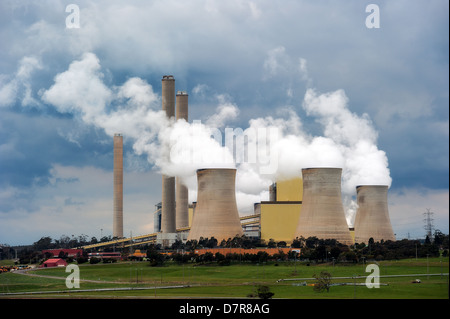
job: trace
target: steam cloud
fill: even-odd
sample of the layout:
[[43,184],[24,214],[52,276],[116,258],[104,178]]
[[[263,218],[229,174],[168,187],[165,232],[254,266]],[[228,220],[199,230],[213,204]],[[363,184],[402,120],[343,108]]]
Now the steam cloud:
[[[236,188],[238,205],[241,212],[251,210],[254,202],[268,199],[268,186],[274,181],[300,175],[303,167],[343,167],[342,189],[348,224],[352,224],[355,211],[354,195],[356,185],[375,184],[392,185],[386,153],[377,148],[377,134],[368,115],[358,116],[348,110],[348,99],[343,90],[321,94],[311,88],[307,89],[302,106],[308,116],[313,116],[323,128],[323,136],[314,136],[305,132],[300,117],[292,110],[288,111],[289,118],[276,118],[270,117],[251,119],[248,128],[240,131],[234,130],[237,136],[246,136],[246,142],[239,147],[247,148],[253,142],[267,146],[267,151],[277,155],[277,168],[272,174],[261,174],[261,162],[235,161],[234,153],[246,150],[228,148],[223,145],[221,131],[228,121],[235,119],[239,113],[238,107],[220,96],[216,112],[204,123],[167,119],[161,108],[160,96],[154,92],[152,86],[139,78],[130,78],[123,85],[109,88],[104,83],[99,60],[93,53],[85,53],[81,60],[71,62],[68,70],[57,75],[52,86],[41,94],[42,100],[55,106],[60,112],[77,114],[84,122],[102,128],[110,136],[118,132],[122,132],[126,140],[132,140],[135,153],[147,156],[149,162],[155,165],[163,174],[181,177],[189,188],[191,200],[196,197],[196,182],[195,171],[200,168],[213,167],[238,167]],[[266,135],[263,139],[255,132],[277,130],[276,136]],[[301,69],[306,72],[306,61],[301,59]],[[186,156],[191,156],[192,161],[186,161]]]

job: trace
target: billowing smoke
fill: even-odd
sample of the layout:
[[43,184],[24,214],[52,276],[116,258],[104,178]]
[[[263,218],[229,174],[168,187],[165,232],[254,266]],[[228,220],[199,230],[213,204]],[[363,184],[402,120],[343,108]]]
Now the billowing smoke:
[[[251,119],[246,129],[226,127],[227,122],[236,119],[240,108],[218,95],[216,113],[203,122],[167,119],[161,108],[161,100],[150,85],[140,78],[130,78],[123,85],[110,88],[104,84],[99,59],[93,53],[86,53],[81,60],[73,62],[66,71],[57,75],[54,80],[54,85],[42,93],[42,100],[55,106],[59,111],[76,114],[85,122],[104,129],[107,134],[122,133],[127,141],[132,141],[134,151],[140,155],[145,154],[150,162],[164,174],[181,177],[190,190],[191,202],[196,196],[196,170],[200,168],[217,167],[238,167],[236,188],[238,205],[241,212],[251,212],[254,202],[268,199],[268,187],[274,181],[299,176],[303,167],[343,167],[342,189],[347,210],[347,220],[351,225],[356,206],[352,198],[355,194],[355,186],[363,184],[382,184],[390,186],[391,181],[386,154],[377,148],[377,134],[367,113],[359,116],[348,110],[348,99],[342,90],[321,94],[311,88],[307,89],[302,106],[307,115],[314,117],[324,130],[322,136],[314,136],[306,132],[299,116],[292,108],[286,111],[287,117],[268,117]],[[302,69],[306,68],[306,61],[302,59]]]

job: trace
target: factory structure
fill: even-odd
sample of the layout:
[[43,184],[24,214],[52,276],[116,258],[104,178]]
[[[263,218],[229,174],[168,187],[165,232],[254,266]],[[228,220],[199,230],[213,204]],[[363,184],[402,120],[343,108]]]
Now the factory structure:
[[[343,244],[366,243],[372,237],[375,241],[396,239],[391,225],[388,208],[388,185],[358,185],[355,190],[358,207],[353,228],[349,228],[346,219],[341,194],[341,179],[342,169],[333,167],[311,167],[302,169],[298,176],[292,179],[276,181],[269,187],[269,201],[263,201],[254,204],[254,213],[246,216],[240,216],[237,208],[235,187],[236,179],[236,169],[216,168],[205,168],[197,170],[197,202],[188,203],[188,189],[177,177],[162,175],[161,202],[156,204],[153,215],[154,225],[154,233],[133,238],[141,243],[155,242],[167,247],[177,240],[183,241],[214,237],[219,243],[223,240],[243,235],[260,238],[266,242],[272,240],[285,242],[289,245],[295,238],[315,236],[320,239],[335,239]],[[131,238],[123,238],[123,165],[122,136],[118,133],[114,137],[114,202],[113,237],[118,238],[117,242],[125,242]],[[188,94],[184,91],[175,91],[175,80],[173,76],[167,75],[162,77],[162,108],[168,118],[183,119],[188,120]]]

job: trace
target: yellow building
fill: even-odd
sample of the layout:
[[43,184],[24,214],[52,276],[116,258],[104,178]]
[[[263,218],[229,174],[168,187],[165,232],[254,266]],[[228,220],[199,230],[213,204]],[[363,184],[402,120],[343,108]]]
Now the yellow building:
[[302,201],[303,195],[303,183],[301,178],[296,178],[288,180],[280,181],[276,183],[276,202],[289,201]]
[[353,242],[354,244],[355,242],[355,232],[354,228],[349,228],[350,234],[352,238]]
[[301,177],[289,180],[281,181],[277,182],[275,187],[271,191],[275,192],[275,196],[270,196],[277,199],[274,201],[265,201],[261,202],[260,209],[261,213],[260,218],[261,234],[261,238],[267,242],[271,239],[275,240],[276,242],[283,241],[290,244],[294,238],[294,234],[296,230],[301,208],[303,191],[303,183]]

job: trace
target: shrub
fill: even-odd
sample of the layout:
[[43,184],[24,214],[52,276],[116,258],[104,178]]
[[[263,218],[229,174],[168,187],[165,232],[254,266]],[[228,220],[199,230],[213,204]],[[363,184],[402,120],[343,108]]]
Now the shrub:
[[271,299],[274,294],[275,293],[271,292],[268,286],[259,286],[257,290],[257,294],[259,298],[264,299]]

